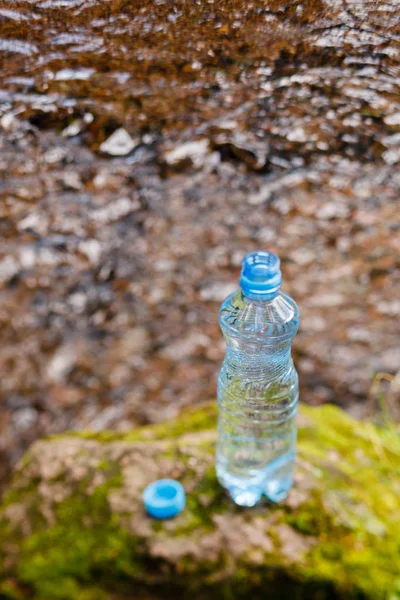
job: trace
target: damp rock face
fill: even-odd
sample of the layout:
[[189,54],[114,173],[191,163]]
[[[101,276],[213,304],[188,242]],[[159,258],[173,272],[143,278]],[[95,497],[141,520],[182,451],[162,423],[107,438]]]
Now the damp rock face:
[[[394,380],[399,369],[400,307],[400,232],[398,218],[400,143],[400,4],[394,0],[216,0],[212,1],[122,0],[0,0],[0,491],[7,482],[11,470],[33,441],[45,435],[75,429],[129,430],[135,425],[163,421],[215,394],[215,377],[225,352],[217,317],[220,302],[236,287],[243,254],[262,247],[277,252],[282,262],[286,290],[299,305],[303,323],[294,344],[294,357],[300,377],[301,396],[308,404],[337,403],[359,417],[370,413],[372,376],[382,373]],[[400,413],[399,387],[393,384],[390,403],[393,415]]]
[[138,144],[138,142],[132,139],[128,132],[126,132],[123,128],[119,128],[106,140],[100,145],[100,149],[102,153],[108,154],[112,156],[121,156],[128,155]]
[[[394,600],[400,591],[399,563],[400,557],[400,439],[396,430],[380,429],[368,422],[357,422],[332,405],[318,408],[302,407],[299,419],[299,444],[295,486],[286,502],[275,506],[266,503],[245,511],[234,506],[216,481],[213,465],[215,435],[215,405],[211,404],[182,414],[178,419],[124,433],[70,433],[36,442],[17,467],[0,509],[0,597],[6,599],[118,600],[124,598],[164,598],[167,593],[173,597],[226,598],[266,597],[270,598]],[[147,484],[160,477],[179,478],[187,492],[187,507],[176,519],[155,522],[145,514],[140,495]]]

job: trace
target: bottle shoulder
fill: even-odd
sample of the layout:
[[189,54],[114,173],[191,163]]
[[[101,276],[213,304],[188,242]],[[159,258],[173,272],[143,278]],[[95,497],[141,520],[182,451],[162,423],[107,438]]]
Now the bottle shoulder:
[[299,310],[295,301],[289,296],[283,292],[279,292],[275,297],[267,301],[254,300],[246,298],[239,289],[226,298],[221,305],[219,317],[220,325],[224,332],[252,337],[269,337],[284,338],[294,336],[299,326]]

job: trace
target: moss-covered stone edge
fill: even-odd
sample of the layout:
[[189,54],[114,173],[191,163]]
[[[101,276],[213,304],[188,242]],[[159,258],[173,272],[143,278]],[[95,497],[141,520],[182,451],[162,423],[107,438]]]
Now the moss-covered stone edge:
[[[294,508],[290,503],[277,507],[263,507],[245,513],[244,521],[274,515],[274,523],[269,525],[268,534],[274,542],[273,551],[265,552],[260,565],[241,557],[232,567],[230,555],[222,547],[217,561],[199,563],[185,555],[171,563],[152,557],[145,538],[128,533],[120,516],[113,514],[109,505],[109,493],[123,484],[119,463],[102,459],[96,467],[105,473],[105,481],[87,498],[88,480],[81,481],[66,500],[55,504],[55,521],[50,528],[32,502],[29,517],[35,525],[29,535],[20,530],[11,531],[4,514],[7,507],[35,497],[38,481],[27,481],[21,486],[24,471],[31,459],[29,453],[21,463],[0,510],[1,558],[7,563],[7,544],[12,536],[17,557],[10,571],[0,567],[0,597],[16,600],[22,598],[81,600],[112,598],[115,591],[134,585],[138,593],[159,592],[160,586],[175,587],[177,574],[184,589],[200,594],[223,593],[223,597],[244,597],[279,580],[284,588],[296,589],[296,597],[319,598],[368,598],[391,600],[400,597],[400,507],[400,441],[397,431],[380,429],[369,423],[358,423],[333,406],[317,408],[302,407],[299,431],[299,473],[312,476],[315,484]],[[72,437],[101,443],[104,447],[115,442],[144,445],[162,441],[162,454],[170,459],[182,460],[187,444],[196,446],[209,463],[198,486],[189,497],[185,520],[171,530],[163,523],[152,523],[153,535],[166,539],[204,535],[215,530],[211,515],[222,515],[233,519],[244,516],[221,493],[212,468],[213,438],[201,435],[215,428],[215,404],[208,404],[199,409],[187,411],[178,419],[125,434],[77,432]],[[305,539],[318,539],[299,559],[291,560],[280,552],[282,545],[275,530],[283,524]],[[64,435],[47,440],[49,444],[72,436]]]

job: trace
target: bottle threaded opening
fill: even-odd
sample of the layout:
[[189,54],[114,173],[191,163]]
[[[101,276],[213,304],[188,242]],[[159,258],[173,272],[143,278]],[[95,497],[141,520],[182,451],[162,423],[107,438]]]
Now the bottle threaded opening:
[[245,296],[256,299],[271,299],[277,294],[281,286],[282,279],[280,268],[280,260],[274,253],[264,250],[248,253],[243,259],[240,280],[240,286]]

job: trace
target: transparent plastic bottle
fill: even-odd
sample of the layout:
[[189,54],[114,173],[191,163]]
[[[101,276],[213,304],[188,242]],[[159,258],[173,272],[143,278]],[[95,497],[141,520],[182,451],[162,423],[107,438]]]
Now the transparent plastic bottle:
[[244,256],[239,290],[226,298],[220,308],[220,324],[226,343],[226,355],[220,370],[218,380],[218,439],[216,453],[216,466],[217,476],[222,486],[228,490],[235,503],[242,506],[254,506],[264,493],[270,501],[278,502],[284,499],[292,485],[297,433],[296,418],[298,402],[298,378],[291,356],[291,346],[299,325],[299,310],[294,300],[280,291],[281,281],[280,262],[277,256],[267,251],[257,251]]

